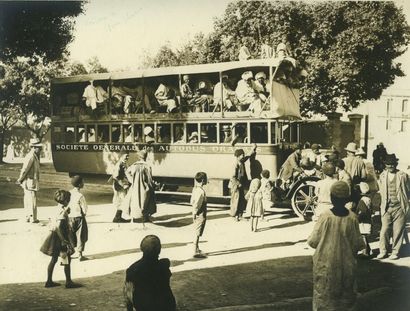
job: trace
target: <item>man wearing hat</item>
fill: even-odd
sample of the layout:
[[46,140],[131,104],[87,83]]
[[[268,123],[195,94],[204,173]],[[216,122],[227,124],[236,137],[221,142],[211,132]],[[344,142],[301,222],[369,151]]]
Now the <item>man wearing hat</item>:
[[154,131],[151,126],[146,126],[143,131],[144,133],[145,139],[145,143],[150,144],[155,142]]
[[[255,89],[255,84],[253,80],[253,75],[252,71],[246,71],[241,75],[242,79],[239,81],[235,92],[239,102],[239,109],[242,111],[247,110],[253,112],[260,112],[262,108],[262,99],[258,93]],[[265,98],[266,101],[266,97]]]
[[389,259],[394,260],[399,259],[399,253],[402,243],[404,237],[403,233],[405,229],[406,215],[409,208],[410,187],[409,176],[405,173],[397,170],[398,160],[394,154],[387,154],[385,162],[386,170],[381,173],[379,180],[379,184],[381,200],[381,204],[380,209],[382,225],[380,233],[380,253],[377,258],[382,259],[386,257],[390,238],[390,231],[392,228],[392,239],[393,243],[392,248],[392,252]]
[[350,142],[345,149],[347,153],[347,155],[343,160],[345,163],[345,170],[351,175],[352,179],[353,185],[357,185],[361,182],[366,180],[367,176],[367,174],[365,164],[362,159],[355,156],[357,151],[357,147],[355,142]]
[[257,93],[259,93],[259,94],[262,99],[262,101],[266,101],[266,100],[269,95],[270,91],[270,87],[266,80],[266,74],[263,72],[258,72],[255,76],[255,78],[254,87]]
[[27,222],[30,222],[30,218],[33,223],[38,223],[39,221],[37,218],[37,192],[39,189],[40,165],[40,154],[42,147],[42,145],[39,140],[34,138],[35,139],[30,139],[30,145],[31,149],[24,159],[23,164],[21,171],[16,183],[21,185],[24,191],[24,207],[26,219]]
[[386,149],[384,146],[383,142],[380,142],[376,147],[376,148],[373,152],[372,157],[373,155],[373,164],[376,171],[379,175],[384,169],[384,163],[387,153]]
[[282,165],[282,166],[278,174],[278,179],[280,179],[285,183],[289,183],[291,178],[295,172],[300,172],[302,171],[300,167],[300,162],[302,158],[302,151],[303,147],[302,144],[298,144],[295,149],[295,151],[291,153]]

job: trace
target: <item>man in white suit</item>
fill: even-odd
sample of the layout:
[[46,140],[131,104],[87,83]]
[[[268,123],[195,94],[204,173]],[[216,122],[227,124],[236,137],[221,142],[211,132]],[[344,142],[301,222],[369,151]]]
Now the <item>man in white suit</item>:
[[39,189],[40,165],[40,154],[42,147],[42,145],[38,139],[30,139],[30,144],[31,150],[26,156],[24,160],[20,175],[17,181],[17,184],[21,185],[24,191],[24,207],[26,219],[27,223],[31,220],[34,224],[40,222],[37,218],[37,192]]

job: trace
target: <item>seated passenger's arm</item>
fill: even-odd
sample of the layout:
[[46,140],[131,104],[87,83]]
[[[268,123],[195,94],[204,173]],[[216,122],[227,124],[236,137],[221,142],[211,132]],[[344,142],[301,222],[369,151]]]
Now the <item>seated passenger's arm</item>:
[[132,311],[134,310],[133,303],[133,296],[134,286],[132,282],[127,281],[124,283],[123,292],[124,298],[127,310],[128,311]]

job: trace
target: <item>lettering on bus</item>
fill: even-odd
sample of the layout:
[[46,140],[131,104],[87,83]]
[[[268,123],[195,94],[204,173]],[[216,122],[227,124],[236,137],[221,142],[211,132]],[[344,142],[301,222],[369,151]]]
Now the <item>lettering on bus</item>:
[[[60,152],[73,152],[71,151],[80,152],[82,151],[87,152],[102,152],[106,151],[113,152],[119,152],[123,151],[136,152],[143,149],[150,150],[154,152],[163,153],[175,152],[176,153],[224,153],[233,154],[236,148],[231,146],[217,145],[181,145],[159,144],[152,145],[142,144],[52,144],[53,151]],[[246,152],[250,151],[253,147],[242,147]]]

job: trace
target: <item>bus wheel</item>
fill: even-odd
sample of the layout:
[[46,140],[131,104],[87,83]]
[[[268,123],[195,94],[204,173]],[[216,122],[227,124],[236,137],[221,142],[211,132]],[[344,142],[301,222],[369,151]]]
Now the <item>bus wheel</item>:
[[311,220],[315,213],[315,209],[317,204],[317,197],[315,194],[315,182],[307,182],[302,184],[297,188],[292,197],[291,201],[292,207],[297,216],[303,219],[307,220]]

